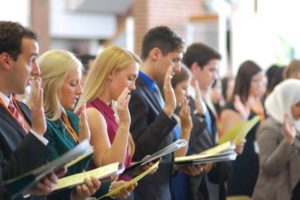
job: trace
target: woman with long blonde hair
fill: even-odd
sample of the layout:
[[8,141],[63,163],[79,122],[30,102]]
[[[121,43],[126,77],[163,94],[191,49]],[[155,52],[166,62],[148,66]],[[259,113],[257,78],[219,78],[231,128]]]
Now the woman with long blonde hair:
[[[138,57],[132,53],[124,49],[117,46],[113,46],[106,49],[99,55],[97,57],[90,71],[85,83],[83,92],[75,109],[76,112],[80,112],[81,107],[86,100],[87,104],[87,110],[88,122],[91,132],[91,143],[94,147],[95,155],[93,159],[93,162],[96,167],[114,162],[118,162],[123,163],[127,168],[131,163],[131,158],[134,152],[134,143],[129,132],[131,121],[130,114],[128,108],[128,103],[131,97],[130,92],[135,89],[135,81],[138,75],[139,66],[140,62]],[[115,117],[115,110],[117,115],[118,120]],[[114,101],[116,105],[114,107]]]
[[[90,132],[87,123],[85,110],[80,116],[80,120],[76,114],[71,111],[74,107],[82,91],[80,84],[82,65],[78,59],[70,52],[62,50],[52,50],[46,52],[39,57],[37,61],[41,68],[42,85],[44,92],[43,104],[46,118],[47,118],[47,129],[45,135],[49,142],[48,145],[52,152],[51,156],[47,159],[53,160],[75,147],[80,142],[86,139],[89,139]],[[63,190],[50,195],[47,199],[68,199],[72,197],[74,199],[83,199],[95,193],[100,185],[99,181],[97,179],[93,179],[84,186],[80,186],[74,190]],[[84,171],[90,161],[90,158],[86,158],[72,166],[68,170],[67,176]]]

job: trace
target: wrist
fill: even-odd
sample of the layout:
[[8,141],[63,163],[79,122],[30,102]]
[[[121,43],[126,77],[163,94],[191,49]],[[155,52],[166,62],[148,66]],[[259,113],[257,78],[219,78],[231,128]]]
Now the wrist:
[[173,114],[173,110],[172,109],[164,108],[163,111],[168,117],[171,117]]
[[122,129],[127,131],[128,130],[129,132],[130,124],[131,123],[123,123],[122,121],[119,125],[119,129]]
[[205,116],[202,112],[198,112],[197,109],[194,113],[195,117],[197,117],[200,121],[204,121],[205,117]]

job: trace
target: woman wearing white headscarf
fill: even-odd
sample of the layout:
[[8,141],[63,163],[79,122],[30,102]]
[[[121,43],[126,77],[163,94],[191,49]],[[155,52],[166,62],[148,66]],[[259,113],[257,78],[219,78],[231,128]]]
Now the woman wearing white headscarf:
[[266,110],[269,116],[260,126],[257,131],[257,140],[260,150],[259,154],[260,168],[259,176],[253,194],[253,200],[287,200],[291,198],[292,191],[300,178],[300,152],[296,145],[299,141],[296,136],[295,128],[297,128],[300,120],[300,80],[292,79],[288,79],[279,84],[267,98],[265,104]]

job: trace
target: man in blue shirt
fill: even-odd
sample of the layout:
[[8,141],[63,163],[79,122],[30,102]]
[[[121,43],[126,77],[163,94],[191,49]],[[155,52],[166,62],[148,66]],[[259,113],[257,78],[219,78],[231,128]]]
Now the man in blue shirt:
[[[175,140],[175,133],[173,129],[177,123],[172,116],[176,106],[175,95],[171,85],[171,79],[174,73],[181,71],[180,62],[182,58],[184,43],[182,39],[177,34],[167,27],[163,26],[159,26],[151,29],[147,32],[143,39],[141,56],[142,60],[141,69],[136,84],[136,89],[132,94],[129,106],[132,119],[130,131],[135,142],[136,148],[133,160],[138,161],[148,155],[152,154],[171,143]],[[170,184],[173,157],[171,154],[163,157],[158,169],[156,173],[146,177],[140,181],[137,187],[134,191],[135,200],[167,200],[171,199]],[[157,85],[163,85],[164,101]]]

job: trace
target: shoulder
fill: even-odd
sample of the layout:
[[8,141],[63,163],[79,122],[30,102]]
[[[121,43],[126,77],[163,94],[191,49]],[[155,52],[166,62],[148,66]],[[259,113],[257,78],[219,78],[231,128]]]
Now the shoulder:
[[260,123],[260,124],[257,130],[258,134],[259,132],[263,132],[267,130],[269,132],[276,133],[280,132],[283,127],[282,125],[276,122],[273,118],[269,117],[267,119]]
[[101,110],[98,109],[94,107],[90,107],[86,109],[86,112],[88,117],[88,121],[89,123],[92,122],[97,122],[95,123],[99,122],[99,118],[102,121],[106,121],[104,116],[101,111]]

